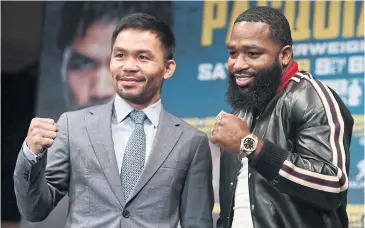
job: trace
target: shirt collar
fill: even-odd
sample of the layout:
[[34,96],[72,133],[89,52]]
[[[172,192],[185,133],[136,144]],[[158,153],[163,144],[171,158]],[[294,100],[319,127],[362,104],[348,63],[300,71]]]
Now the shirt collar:
[[[118,124],[119,123],[125,119],[134,108],[118,95],[115,96],[114,104],[114,108],[117,120]],[[152,105],[149,106],[142,110],[146,115],[147,117],[156,128],[158,125],[160,113],[162,109],[162,107],[161,98],[160,100]]]

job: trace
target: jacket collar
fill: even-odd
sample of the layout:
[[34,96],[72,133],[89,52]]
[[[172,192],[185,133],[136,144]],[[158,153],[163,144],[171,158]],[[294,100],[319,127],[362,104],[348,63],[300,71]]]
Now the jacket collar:
[[282,77],[282,81],[280,86],[277,91],[277,93],[278,93],[285,88],[285,87],[288,83],[291,77],[298,72],[298,66],[297,62],[293,61],[292,63],[284,73]]

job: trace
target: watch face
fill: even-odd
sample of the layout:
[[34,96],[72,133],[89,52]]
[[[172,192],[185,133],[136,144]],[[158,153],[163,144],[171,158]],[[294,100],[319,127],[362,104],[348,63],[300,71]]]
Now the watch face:
[[246,138],[245,140],[244,138],[243,144],[245,148],[245,149],[250,151],[254,149],[255,141],[254,139],[250,138]]

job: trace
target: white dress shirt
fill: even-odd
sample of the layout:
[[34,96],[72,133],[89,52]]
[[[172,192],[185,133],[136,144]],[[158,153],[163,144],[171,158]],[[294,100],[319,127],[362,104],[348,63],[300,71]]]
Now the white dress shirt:
[[[127,102],[118,95],[115,95],[114,106],[112,118],[112,137],[114,144],[114,149],[119,172],[120,174],[123,160],[124,152],[129,138],[134,130],[135,124],[128,115],[134,109]],[[150,155],[153,143],[157,129],[160,115],[162,107],[161,100],[152,105],[142,110],[146,114],[147,118],[144,123],[144,128],[146,135],[146,156],[145,163],[146,163]],[[30,150],[24,140],[23,147],[23,151],[26,158],[30,161],[37,163],[37,157],[43,156],[44,152],[37,155]]]
[[[128,115],[133,109],[127,102],[117,95],[115,99],[114,106],[114,113],[112,123],[112,136],[114,144],[114,148],[119,172],[121,172],[121,168],[123,160],[124,153],[128,140],[132,133],[134,129],[135,124]],[[161,99],[158,102],[142,110],[146,114],[147,118],[144,124],[144,128],[146,135],[146,152],[145,165],[149,157],[151,151],[157,128],[159,121],[160,113],[162,108]]]
[[251,215],[250,200],[249,196],[248,177],[248,159],[243,157],[242,162],[242,167],[239,172],[237,184],[235,194],[235,198],[234,215],[232,224],[232,228],[254,228]]

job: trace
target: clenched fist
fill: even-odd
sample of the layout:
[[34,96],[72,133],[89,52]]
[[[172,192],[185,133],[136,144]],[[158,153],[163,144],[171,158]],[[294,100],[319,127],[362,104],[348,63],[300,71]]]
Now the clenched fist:
[[239,153],[240,147],[241,139],[250,134],[246,121],[242,118],[231,114],[224,113],[219,115],[216,120],[215,126],[213,130],[212,135],[210,138],[210,141],[224,150],[228,152],[235,153]]
[[42,152],[53,144],[55,138],[56,138],[58,130],[58,126],[53,119],[45,118],[33,118],[30,124],[26,139],[26,143],[28,147],[33,153],[37,154]]

